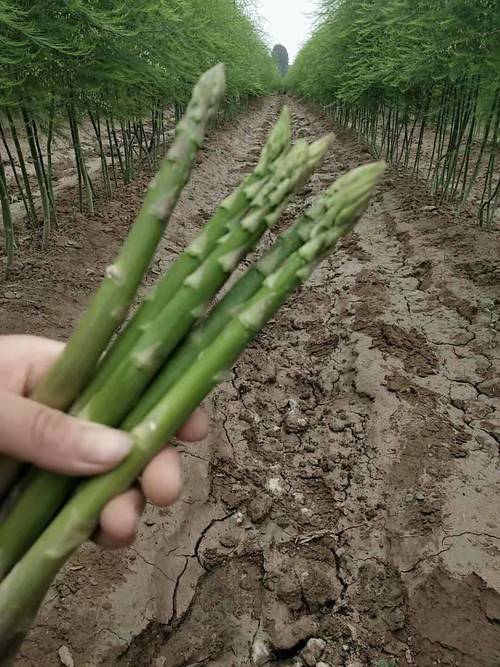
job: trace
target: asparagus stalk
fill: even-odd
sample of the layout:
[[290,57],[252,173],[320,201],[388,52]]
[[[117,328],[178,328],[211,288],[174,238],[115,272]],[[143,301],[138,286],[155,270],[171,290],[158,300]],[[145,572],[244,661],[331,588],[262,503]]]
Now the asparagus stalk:
[[308,278],[317,263],[332,250],[339,238],[354,225],[365,209],[384,166],[378,163],[364,172],[360,197],[340,213],[337,224],[325,229],[320,226],[312,231],[309,239],[275,271],[269,274],[261,288],[243,306],[217,337],[199,354],[196,360],[148,415],[132,432],[136,444],[128,458],[114,471],[83,483],[46,530],[0,585],[0,651],[11,652],[17,647],[32,621],[49,585],[60,568],[78,546],[91,535],[97,525],[101,509],[111,498],[127,489],[148,462],[162,449],[164,442],[174,434],[205,396],[221,381],[242,352],[297,286]]
[[277,160],[289,150],[291,137],[291,122],[289,109],[285,106],[279,119],[269,136],[254,172],[246,177],[240,187],[223,201],[219,208],[204,227],[200,235],[186,249],[174,263],[166,275],[142,304],[123,332],[117,337],[99,365],[96,377],[89,384],[73,409],[75,413],[102,387],[106,380],[127,355],[149,323],[157,317],[178,291],[187,277],[194,272],[215,247],[219,239],[232,228],[238,226],[250,209],[252,199],[264,186],[275,169]]
[[83,406],[79,401],[77,415],[90,421],[111,425],[119,424],[139,398],[147,385],[187,332],[204,312],[208,303],[234,270],[240,261],[254,246],[267,229],[276,223],[293,192],[308,180],[329,147],[332,139],[328,136],[310,146],[304,141],[299,141],[280,161],[272,178],[253,198],[249,211],[239,226],[235,227],[219,240],[215,248],[192,274],[184,280],[181,287],[158,316],[145,327],[137,341],[103,384]]
[[[141,329],[142,333],[128,354],[95,392],[86,403],[73,410],[74,414],[87,420],[112,426],[118,425],[140,396],[157,371],[198,317],[201,311],[232,272],[241,258],[253,247],[265,231],[277,221],[291,194],[307,180],[323,157],[331,143],[332,137],[328,136],[309,146],[304,142],[298,142],[278,163],[275,173],[266,185],[250,196],[251,204],[249,212],[240,225],[236,226],[223,237],[201,265],[190,275],[157,318]],[[28,486],[18,499],[13,509],[0,527],[0,579],[4,576],[35,540],[62,505],[76,483],[74,479],[46,471],[36,471]]]
[[[106,277],[58,361],[34,390],[31,398],[52,407],[64,410],[68,408],[92,375],[99,359],[113,334],[124,321],[133,298],[162,236],[182,190],[187,182],[210,121],[215,115],[225,90],[225,73],[223,65],[218,65],[204,74],[195,87],[184,117],[176,128],[176,136],[158,174],[151,184],[143,206],[114,264],[106,269]],[[20,464],[13,462],[6,457],[0,457],[0,466],[9,472],[2,481],[2,494],[7,493],[20,468]]]
[[[176,136],[157,176],[153,181],[143,206],[114,264],[106,269],[106,277],[58,361],[34,390],[32,398],[51,407],[64,410],[69,407],[93,374],[98,360],[113,334],[124,321],[139,284],[150,263],[152,257],[182,190],[189,178],[190,173],[210,121],[215,115],[225,90],[225,73],[223,65],[217,65],[202,76],[195,87],[184,117],[176,128]],[[8,492],[12,482],[17,477],[20,467],[4,456],[0,456],[0,467],[10,472],[2,481],[2,495]]]
[[[149,297],[142,305],[129,324],[112,345],[99,365],[97,375],[72,410],[78,415],[78,405],[83,405],[103,384],[140,336],[147,324],[157,316],[180,288],[185,279],[198,268],[203,259],[202,248],[207,256],[215,247],[220,237],[239,224],[249,211],[252,201],[268,181],[280,157],[289,150],[291,135],[291,120],[288,108],[284,107],[278,121],[269,136],[253,173],[246,177],[240,187],[223,201],[217,212],[207,224],[200,235],[183,253]],[[65,477],[44,471],[39,471],[32,475],[26,490],[17,500],[13,509],[0,526],[0,580],[40,533],[60,507],[76,482]],[[16,467],[5,483],[17,473],[18,463],[11,463]]]
[[45,378],[35,389],[32,398],[51,407],[64,410],[68,408],[92,376],[99,358],[113,334],[124,321],[133,298],[162,236],[182,190],[187,182],[210,121],[215,115],[225,90],[225,75],[223,65],[218,65],[202,76],[195,87],[184,118],[178,124],[174,141],[158,174],[151,184],[143,206],[114,264],[107,268],[105,279],[75,331],[58,362],[54,365]]
[[271,248],[260,260],[250,267],[218,304],[212,309],[208,317],[193,330],[166,365],[135,407],[120,425],[123,430],[130,431],[139,424],[198,357],[199,353],[210,344],[242,306],[262,285],[268,275],[276,270],[314,233],[323,228],[337,227],[341,235],[347,234],[351,229],[342,222],[342,213],[358,201],[366,189],[365,174],[373,170],[372,164],[355,169],[339,179],[296,221],[294,225],[281,234]]

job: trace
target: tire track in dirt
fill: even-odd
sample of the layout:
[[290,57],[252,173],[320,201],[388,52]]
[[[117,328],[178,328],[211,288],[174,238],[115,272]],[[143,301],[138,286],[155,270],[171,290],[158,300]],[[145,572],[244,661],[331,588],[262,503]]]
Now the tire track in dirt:
[[[483,233],[466,214],[458,223],[446,210],[437,210],[421,187],[402,176],[389,172],[362,225],[281,312],[240,361],[232,377],[209,401],[214,426],[208,442],[195,450],[185,448],[186,488],[179,505],[169,514],[148,507],[145,525],[135,548],[120,554],[102,554],[88,546],[60,579],[19,665],[57,664],[56,649],[62,642],[71,647],[76,664],[180,667],[189,665],[238,666],[254,664],[343,666],[449,665],[494,667],[500,663],[500,589],[498,505],[499,355],[496,321],[499,298],[498,235]],[[233,171],[235,151],[244,169],[254,159],[267,123],[278,114],[278,100],[268,100],[253,116],[244,115],[228,133],[215,139],[216,155],[206,154],[180,208],[187,227],[172,226],[176,247],[181,246],[199,223],[189,196],[208,194],[207,210],[241,174]],[[342,135],[314,179],[286,212],[287,223],[333,178],[370,157],[363,147]],[[292,100],[298,136],[315,138],[329,128],[326,120]],[[166,248],[161,261],[168,261],[173,248]]]

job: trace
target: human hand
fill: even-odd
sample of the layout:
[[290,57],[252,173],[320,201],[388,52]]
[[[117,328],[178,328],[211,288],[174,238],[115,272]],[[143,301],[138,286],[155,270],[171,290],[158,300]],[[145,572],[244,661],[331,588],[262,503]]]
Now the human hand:
[[[96,475],[114,468],[126,457],[132,445],[132,437],[120,431],[80,420],[32,401],[26,398],[61,353],[65,345],[52,340],[30,336],[0,336],[0,453],[57,473],[76,476]],[[147,498],[156,505],[166,508],[175,502],[182,490],[180,456],[174,448],[166,446],[144,470],[139,484],[109,502],[101,513],[100,527],[95,536],[96,542],[106,547],[126,546],[132,542]],[[199,408],[176,436],[187,442],[195,442],[205,438],[208,431],[208,421],[205,413]]]

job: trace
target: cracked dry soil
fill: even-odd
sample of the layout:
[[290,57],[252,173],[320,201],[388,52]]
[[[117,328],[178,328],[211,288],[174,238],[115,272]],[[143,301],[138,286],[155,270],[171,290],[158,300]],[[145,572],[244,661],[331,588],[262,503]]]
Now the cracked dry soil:
[[[256,664],[361,667],[453,665],[463,667],[500,666],[500,528],[498,524],[500,352],[497,334],[500,273],[498,233],[484,233],[467,213],[458,220],[446,209],[436,209],[427,193],[412,179],[389,170],[362,224],[282,311],[242,358],[231,379],[206,402],[214,424],[209,439],[198,447],[184,446],[185,489],[179,504],[170,512],[149,507],[135,547],[106,554],[89,545],[80,551],[57,580],[16,665],[59,665],[58,648],[67,645],[76,665],[111,665],[137,667],[240,666]],[[133,216],[148,180],[145,176],[102,205],[100,214],[65,229],[71,247],[57,247],[47,259],[32,253],[29,265],[20,267],[9,290],[20,295],[2,306],[2,330],[66,336]],[[159,255],[161,269],[192,236],[214,207],[256,160],[259,148],[283,100],[271,97],[211,136]],[[289,223],[334,177],[371,158],[365,148],[341,134],[319,173],[291,205],[284,219]],[[313,139],[330,128],[326,119],[290,99],[297,135]],[[319,638],[314,651],[302,651],[311,638]]]

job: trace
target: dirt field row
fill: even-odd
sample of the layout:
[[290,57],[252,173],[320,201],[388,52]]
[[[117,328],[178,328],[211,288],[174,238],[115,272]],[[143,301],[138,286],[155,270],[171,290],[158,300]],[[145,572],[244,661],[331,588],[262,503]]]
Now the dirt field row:
[[[69,654],[77,666],[118,665],[138,667],[238,667],[248,665],[375,667],[450,665],[462,667],[500,666],[500,527],[498,523],[500,415],[500,351],[497,328],[500,297],[499,232],[485,233],[467,213],[457,220],[445,209],[438,209],[415,181],[389,171],[362,225],[281,312],[243,357],[229,381],[206,403],[213,421],[210,437],[201,446],[183,446],[186,487],[181,500],[170,513],[149,507],[136,546],[125,551],[104,553],[89,545],[83,549],[57,581],[16,665],[53,667]],[[92,217],[71,216],[73,192],[62,196],[64,226],[50,253],[25,252],[9,283],[0,287],[0,333],[25,332],[66,338],[133,218],[149,180],[145,175],[121,190]],[[284,99],[277,97],[265,100],[211,136],[147,282],[154,279],[252,165]],[[370,158],[366,149],[341,135],[321,169],[287,211],[287,223],[336,177]],[[297,135],[313,139],[330,129],[325,119],[291,99]]]

